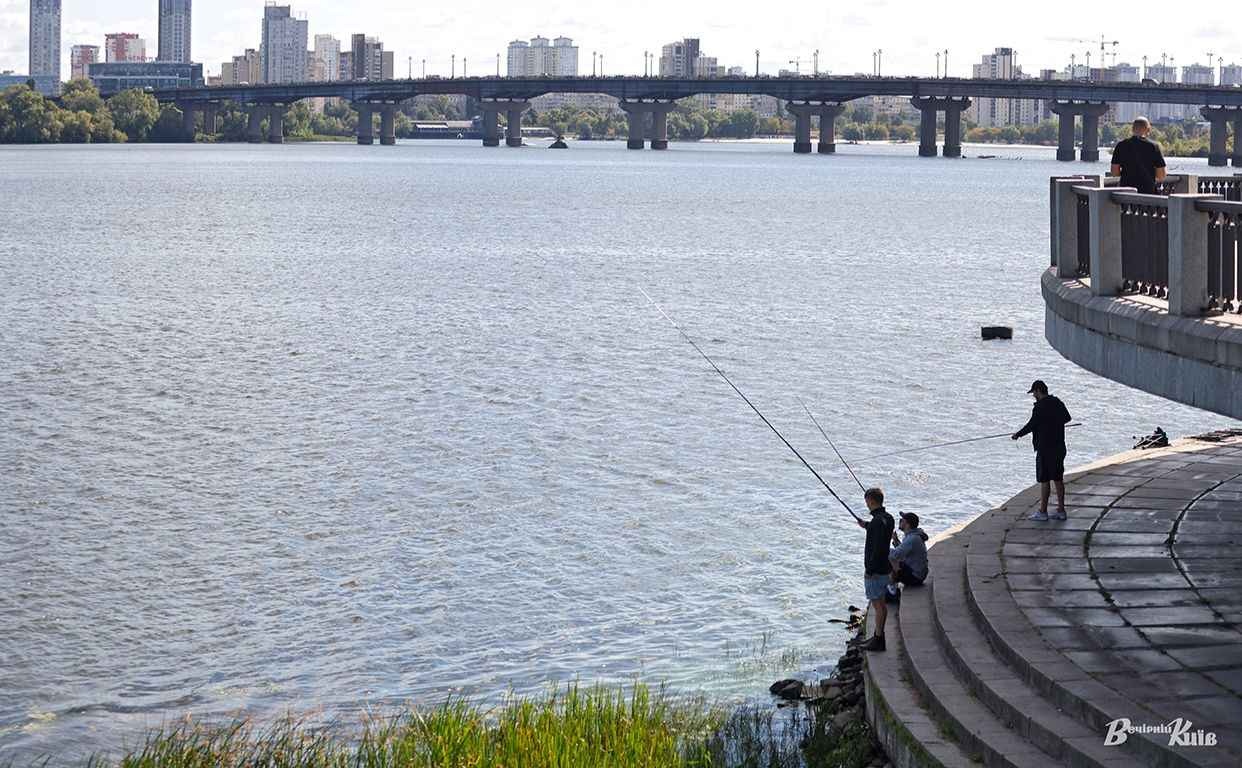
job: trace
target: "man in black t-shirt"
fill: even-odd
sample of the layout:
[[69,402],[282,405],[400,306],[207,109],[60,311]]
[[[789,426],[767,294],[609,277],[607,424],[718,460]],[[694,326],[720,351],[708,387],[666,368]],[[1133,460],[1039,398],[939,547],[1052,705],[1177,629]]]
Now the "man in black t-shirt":
[[[1027,434],[1033,434],[1033,446],[1036,456],[1036,478],[1041,487],[1040,509],[1028,518],[1037,521],[1066,520],[1064,478],[1064,461],[1066,456],[1065,425],[1072,421],[1068,410],[1059,398],[1050,395],[1046,383],[1037,379],[1028,391],[1035,399],[1031,417],[1023,427],[1011,436],[1015,441]],[[1055,515],[1049,516],[1048,511],[1051,484],[1055,484],[1057,496],[1057,511]]]
[[1118,143],[1112,153],[1111,175],[1120,177],[1122,187],[1134,187],[1140,194],[1156,194],[1156,183],[1164,180],[1166,176],[1166,165],[1159,146],[1147,138],[1152,126],[1146,117],[1138,117],[1132,124],[1133,136]]

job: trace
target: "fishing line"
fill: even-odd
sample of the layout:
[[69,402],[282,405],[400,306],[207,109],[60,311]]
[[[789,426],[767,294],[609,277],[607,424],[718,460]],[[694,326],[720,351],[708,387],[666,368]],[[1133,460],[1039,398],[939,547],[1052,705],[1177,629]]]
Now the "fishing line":
[[[856,463],[894,456],[908,453],[934,449],[1011,436],[1013,432],[1006,432],[996,434],[916,447],[885,453],[877,454],[857,459]],[[1064,425],[1066,429],[1081,426],[1083,423],[1076,422]]]
[[752,402],[732,381],[725,373],[699,346],[678,323],[665,312],[643,288],[639,287],[640,292],[700,355],[704,358],[719,376],[730,386],[794,454],[801,462],[856,521],[862,522],[858,515],[848,505],[832,488],[813,467]]
[[844,458],[821,425],[802,399],[798,397],[798,401],[802,406],[812,421],[828,443],[836,455],[860,488],[865,494],[867,490],[856,475],[849,464]]

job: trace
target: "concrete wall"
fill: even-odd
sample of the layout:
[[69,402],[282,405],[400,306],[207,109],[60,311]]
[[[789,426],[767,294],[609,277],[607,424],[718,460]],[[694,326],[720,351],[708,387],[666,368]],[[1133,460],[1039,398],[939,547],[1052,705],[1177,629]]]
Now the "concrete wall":
[[1042,276],[1042,289],[1046,305],[1046,338],[1051,345],[1072,362],[1103,376],[1147,392],[1227,416],[1242,419],[1242,317],[1235,315],[1227,319],[1173,317],[1161,306],[1130,297],[1093,297],[1089,288],[1074,278],[1058,278],[1052,269]]

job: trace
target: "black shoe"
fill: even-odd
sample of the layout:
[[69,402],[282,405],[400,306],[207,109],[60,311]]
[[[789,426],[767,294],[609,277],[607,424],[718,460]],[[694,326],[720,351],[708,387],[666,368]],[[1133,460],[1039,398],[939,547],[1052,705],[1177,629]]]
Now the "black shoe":
[[886,651],[886,645],[884,636],[880,635],[875,635],[861,647],[863,651],[878,652],[882,652]]

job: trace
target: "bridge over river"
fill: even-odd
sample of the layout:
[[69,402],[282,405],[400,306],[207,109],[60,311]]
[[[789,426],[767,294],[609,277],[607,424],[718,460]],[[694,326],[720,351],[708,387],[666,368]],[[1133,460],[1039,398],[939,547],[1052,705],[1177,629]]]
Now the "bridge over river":
[[214,132],[216,106],[225,100],[243,104],[249,112],[248,136],[251,141],[262,141],[261,120],[269,118],[268,140],[281,141],[284,113],[290,105],[305,98],[324,97],[348,99],[359,112],[358,143],[374,143],[373,115],[380,114],[380,144],[395,144],[395,113],[402,101],[421,95],[463,95],[476,99],[483,118],[483,144],[490,147],[500,144],[499,113],[506,113],[506,144],[521,145],[520,120],[531,98],[549,93],[586,93],[616,96],[629,119],[628,147],[641,150],[649,139],[651,149],[667,149],[667,115],[676,100],[703,93],[765,95],[785,101],[795,120],[795,153],[810,153],[812,120],[819,118],[819,153],[835,151],[833,121],[848,101],[868,96],[905,96],[921,111],[919,155],[936,156],[936,130],[940,112],[944,114],[945,133],[944,156],[961,156],[961,114],[975,97],[1044,100],[1060,121],[1058,160],[1075,160],[1075,120],[1082,118],[1081,160],[1094,161],[1099,159],[1099,120],[1112,102],[1198,105],[1211,126],[1211,165],[1226,165],[1226,139],[1230,123],[1235,137],[1233,156],[1235,167],[1242,163],[1242,87],[1104,82],[1076,80],[1003,80],[900,77],[768,77],[684,78],[620,76],[507,78],[491,77],[319,82],[169,89],[152,92],[160,102],[175,103],[184,113],[187,134],[192,134],[200,111],[210,132]]

